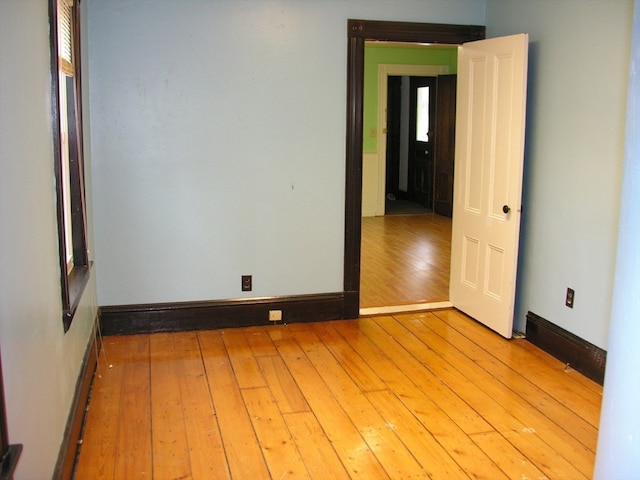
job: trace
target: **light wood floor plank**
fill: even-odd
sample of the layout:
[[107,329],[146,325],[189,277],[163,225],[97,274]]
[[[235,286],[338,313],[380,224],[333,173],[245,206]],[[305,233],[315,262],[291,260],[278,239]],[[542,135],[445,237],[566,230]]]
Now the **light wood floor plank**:
[[331,352],[336,360],[349,375],[362,391],[368,392],[387,389],[387,386],[365,360],[360,357],[346,341],[332,328],[328,328],[324,325],[317,323],[314,332],[320,338],[322,342]]
[[75,479],[273,479],[277,478],[346,479],[425,478],[442,479],[591,478],[602,389],[523,340],[506,340],[453,309],[428,313],[399,314],[341,321],[107,338],[100,357],[101,375],[95,377],[75,475]]
[[251,348],[244,333],[241,329],[228,329],[221,332],[228,355],[233,367],[238,384],[240,388],[248,388],[263,387],[267,385],[256,361]]
[[256,359],[262,371],[268,385],[282,413],[306,412],[310,411],[307,401],[280,356],[261,356]]
[[426,471],[421,471],[422,467],[402,443],[392,428],[388,424],[329,351],[313,332],[301,332],[293,335],[336,399],[340,403],[347,414],[391,478],[428,478]]
[[424,214],[366,217],[362,219],[360,304],[362,308],[430,302],[444,301],[448,300],[451,240],[451,219],[430,213]]
[[152,429],[150,409],[150,371],[149,336],[143,335],[136,335],[126,339],[130,355],[124,365],[123,381],[121,395],[121,402],[115,459],[115,470],[114,479],[119,480],[125,480],[133,478],[153,478]]
[[[561,403],[573,405],[576,413],[596,428],[599,426],[600,408],[602,397],[602,388],[582,375],[580,380],[576,380],[576,372],[567,370],[561,362],[526,341],[521,342],[520,348],[514,349],[511,342],[504,342],[501,337],[477,322],[473,321],[460,312],[452,310],[433,312],[450,326],[480,345],[497,358],[521,372],[528,380],[542,388],[549,394],[558,399]],[[536,364],[536,369],[530,366]]]
[[482,450],[493,458],[504,473],[511,479],[542,479],[547,476],[539,469],[534,466],[529,460],[498,432],[489,432],[471,435],[471,437]]
[[299,412],[282,415],[294,439],[303,458],[311,477],[317,479],[324,479],[341,480],[350,478],[331,443],[312,412]]
[[263,455],[243,400],[233,368],[223,342],[221,331],[205,331],[198,333],[203,358],[215,409],[225,450],[228,465],[232,478],[237,479],[249,478],[254,479],[269,479],[270,477]]
[[416,459],[431,478],[462,479],[470,479],[464,471],[402,402],[389,390],[367,392],[367,397],[384,419],[389,428],[393,430],[411,452],[416,452]]
[[[410,316],[398,316],[398,320],[407,325],[412,332],[419,333],[419,328],[411,327],[417,320],[439,335],[442,340],[450,344],[477,365],[484,369],[492,377],[513,390],[518,392],[522,400],[538,410],[552,421],[568,432],[573,437],[595,453],[597,438],[597,428],[591,425],[574,411],[573,406],[561,403],[543,389],[533,383],[522,375],[516,370],[499,360],[488,351],[480,347],[469,339],[456,331],[452,331],[435,313],[423,313]],[[525,340],[513,340],[514,343],[523,344]]]
[[[547,450],[550,455],[562,451],[565,459],[564,472],[569,477],[579,478],[580,473],[573,465],[579,466],[586,464],[593,453],[535,409],[529,408],[520,396],[499,382],[493,380],[491,376],[451,346],[448,342],[440,341],[436,334],[428,335],[429,329],[420,329],[424,342],[393,317],[376,320],[390,334],[396,338],[419,360],[433,371],[437,371],[440,377],[449,387],[453,387],[466,402],[493,425],[495,429],[505,435],[524,436],[528,443],[536,442],[538,449]],[[591,475],[590,471],[582,471],[583,476]],[[558,458],[557,463],[562,463]]]
[[389,478],[360,433],[353,424],[311,363],[294,339],[281,333],[276,336],[272,336],[279,352],[305,396],[311,408],[352,479],[382,479]]
[[283,478],[310,479],[309,474],[283,418],[268,388],[257,388],[243,389],[242,394],[272,478]]
[[249,327],[242,330],[255,357],[264,356],[277,356],[277,350],[273,344],[266,329],[263,327]]
[[77,479],[92,478],[97,480],[114,479],[115,469],[116,443],[121,409],[121,395],[125,364],[129,362],[131,351],[127,346],[132,337],[112,337],[105,339],[102,352],[98,360],[96,373],[94,377],[91,402],[86,415],[86,420],[76,473]]
[[440,378],[407,351],[403,344],[383,330],[376,322],[393,317],[377,317],[367,322],[361,322],[360,327],[361,332],[365,334],[401,368],[417,385],[422,390],[429,393],[434,402],[467,434],[491,431],[494,428],[471,407],[461,399],[458,393],[452,390],[443,383]]
[[488,456],[484,454],[462,429],[441,409],[435,404],[429,391],[421,388],[414,382],[415,378],[411,378],[368,338],[360,333],[360,322],[368,323],[368,319],[355,322],[350,321],[334,322],[334,326],[350,344],[358,354],[362,356],[380,376],[394,393],[435,438],[438,442],[471,478],[478,479],[494,480],[506,477],[503,473]]
[[151,412],[152,424],[154,429],[152,437],[154,472],[162,472],[166,478],[191,478],[191,470],[178,372],[181,360],[181,353],[174,348],[174,341],[179,336],[185,334],[175,334],[159,333],[150,336],[151,400]]
[[188,451],[191,468],[191,475],[194,480],[221,480],[230,478],[230,473],[228,469],[222,439],[214,409],[197,336],[195,332],[189,332],[176,337],[175,348],[182,352],[181,360],[177,370],[186,433],[188,444]]

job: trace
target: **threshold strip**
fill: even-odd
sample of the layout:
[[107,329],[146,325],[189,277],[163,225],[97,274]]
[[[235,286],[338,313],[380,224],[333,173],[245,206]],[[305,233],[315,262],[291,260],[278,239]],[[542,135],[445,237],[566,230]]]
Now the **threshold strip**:
[[449,308],[453,308],[453,304],[447,300],[442,302],[420,303],[401,305],[378,307],[360,308],[359,312],[360,316],[384,315],[388,314],[405,313],[410,312],[435,310]]

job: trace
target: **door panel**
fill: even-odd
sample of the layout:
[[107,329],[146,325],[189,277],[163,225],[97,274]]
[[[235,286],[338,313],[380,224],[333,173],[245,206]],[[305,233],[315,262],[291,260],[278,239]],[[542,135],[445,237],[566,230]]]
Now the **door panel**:
[[433,158],[435,126],[435,91],[436,81],[435,77],[411,77],[410,84],[409,150],[409,176],[408,189],[409,197],[414,201],[430,209],[433,205]]
[[386,161],[385,196],[390,193],[396,195],[399,193],[400,175],[401,121],[402,109],[401,101],[402,97],[401,86],[402,80],[402,76],[387,76],[388,85],[387,90],[387,130],[386,153]]
[[436,104],[436,130],[434,168],[434,213],[451,218],[453,206],[453,193],[455,137],[456,101],[456,89],[457,75],[439,75],[437,79]]
[[459,51],[458,70],[456,142],[454,183],[455,187],[452,228],[452,248],[450,290],[450,300],[456,307],[508,338],[512,336],[521,206],[528,38],[526,33],[464,44]]

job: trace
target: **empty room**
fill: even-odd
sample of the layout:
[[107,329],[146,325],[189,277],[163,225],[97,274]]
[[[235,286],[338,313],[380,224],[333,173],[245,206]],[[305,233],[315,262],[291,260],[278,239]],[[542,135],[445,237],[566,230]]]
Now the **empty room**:
[[[637,176],[638,15],[638,0],[373,0],[0,0],[0,451],[3,477],[18,480],[124,478],[315,478],[633,478],[638,476],[638,408],[627,400],[638,397],[638,231]],[[387,110],[403,105],[413,112],[397,119]],[[420,206],[397,211],[406,199]]]

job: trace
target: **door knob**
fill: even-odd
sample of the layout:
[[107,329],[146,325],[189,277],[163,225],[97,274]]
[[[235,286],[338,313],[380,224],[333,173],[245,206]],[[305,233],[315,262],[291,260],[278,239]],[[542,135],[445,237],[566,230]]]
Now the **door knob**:
[[503,213],[508,214],[510,211],[511,210],[509,206],[507,205],[503,205],[502,209]]

